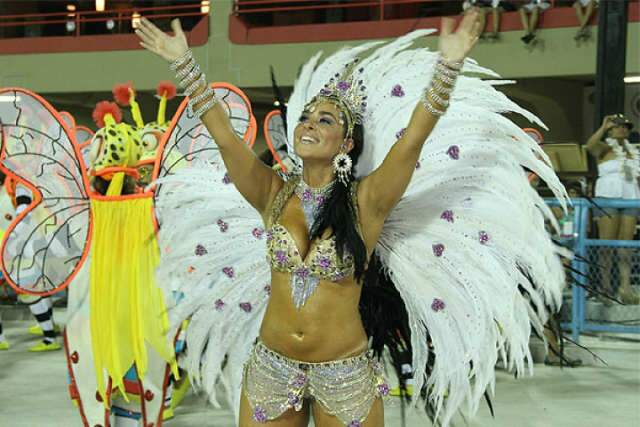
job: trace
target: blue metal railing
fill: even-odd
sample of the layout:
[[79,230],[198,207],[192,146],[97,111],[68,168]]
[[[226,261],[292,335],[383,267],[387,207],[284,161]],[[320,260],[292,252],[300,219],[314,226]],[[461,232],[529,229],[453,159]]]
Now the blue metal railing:
[[[595,203],[583,198],[572,199],[573,211],[573,238],[567,239],[561,239],[566,243],[573,243],[572,249],[576,256],[572,262],[572,268],[580,274],[573,273],[574,280],[582,285],[590,285],[589,266],[586,261],[588,257],[588,249],[594,247],[629,248],[640,248],[640,241],[634,240],[601,240],[588,238],[589,213],[592,209],[605,208],[614,208],[618,209],[631,208],[640,208],[640,200],[631,200],[600,198],[592,199]],[[571,330],[573,340],[578,341],[582,331],[640,333],[640,326],[613,324],[600,324],[586,320],[586,292],[583,286],[573,285],[572,293],[571,321],[562,325]],[[558,200],[545,200],[549,206],[559,206]]]

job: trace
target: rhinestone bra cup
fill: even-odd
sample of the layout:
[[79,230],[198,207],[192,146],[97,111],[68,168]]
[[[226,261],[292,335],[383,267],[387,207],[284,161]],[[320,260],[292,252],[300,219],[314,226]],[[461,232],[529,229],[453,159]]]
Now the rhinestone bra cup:
[[333,187],[333,182],[323,189],[313,189],[307,186],[300,177],[290,178],[277,196],[272,210],[267,238],[267,259],[274,271],[287,273],[291,274],[292,297],[296,308],[300,309],[314,292],[321,280],[336,282],[353,275],[354,269],[353,256],[345,251],[343,259],[338,256],[335,237],[314,241],[310,247],[305,259],[301,255],[291,234],[278,220],[285,204],[295,192],[300,199],[309,231],[312,227],[315,217]]

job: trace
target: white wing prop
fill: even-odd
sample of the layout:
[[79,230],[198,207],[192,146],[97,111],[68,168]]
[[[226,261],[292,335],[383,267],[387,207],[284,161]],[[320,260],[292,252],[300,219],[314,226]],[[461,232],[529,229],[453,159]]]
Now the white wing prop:
[[0,103],[0,134],[2,167],[17,177],[32,193],[34,201],[7,229],[2,242],[2,267],[5,279],[16,291],[36,295],[47,295],[58,292],[69,285],[80,269],[89,251],[91,220],[88,191],[89,185],[80,157],[73,129],[66,125],[71,116],[62,115],[40,96],[25,89],[17,88],[0,89],[0,95],[8,98],[9,102]]
[[[558,252],[544,228],[545,218],[555,222],[549,210],[529,184],[523,167],[535,171],[563,201],[566,195],[545,154],[532,139],[500,113],[515,112],[542,126],[537,118],[511,101],[493,87],[508,82],[460,76],[448,112],[439,122],[426,143],[410,186],[386,222],[376,250],[405,303],[409,316],[416,390],[427,389],[427,397],[436,409],[436,418],[446,426],[456,412],[464,406],[471,413],[475,412],[486,390],[492,391],[495,381],[494,366],[499,355],[520,374],[531,361],[528,344],[532,324],[540,332],[547,317],[544,306],[559,307],[564,275]],[[438,55],[425,49],[408,49],[415,39],[431,32],[423,30],[411,33],[374,51],[360,63],[364,83],[369,89],[363,153],[357,164],[357,176],[366,176],[381,164],[393,144],[402,136],[403,130],[431,77]],[[288,105],[288,123],[295,123],[305,105],[327,81],[363,50],[363,46],[344,50],[330,57],[315,71],[318,55],[304,66]],[[496,74],[468,59],[463,71],[498,78]],[[434,363],[430,375],[426,375],[427,362]],[[427,345],[426,336],[431,336],[432,349]],[[289,126],[289,141],[294,129]]]
[[88,167],[90,160],[90,154],[91,146],[90,144],[95,133],[86,126],[78,125],[77,124],[72,114],[66,111],[60,111],[59,115],[73,133],[75,137],[75,142],[79,147],[80,153],[85,166]]
[[91,161],[90,157],[91,151],[92,146],[91,145],[92,140],[95,133],[90,129],[86,127],[82,126],[76,126],[75,131],[77,140],[80,148],[80,152],[85,166],[88,168]]
[[[226,357],[246,357],[257,335],[269,294],[270,270],[264,260],[266,239],[260,216],[240,195],[230,181],[216,145],[199,119],[193,116],[184,102],[171,125],[160,164],[155,168],[159,175],[156,208],[160,225],[161,266],[158,272],[158,280],[174,297],[174,306],[169,309],[173,325],[178,325],[185,319],[191,319],[186,333],[187,353],[181,364],[191,373],[194,383],[206,390],[214,404],[218,404],[215,386],[219,379],[225,387],[227,396],[235,408],[239,403],[239,381],[235,380],[241,375],[242,363],[228,363],[224,373],[221,368]],[[238,89],[227,84],[224,94],[219,93],[215,84],[217,94],[232,118],[232,124],[238,135],[250,146],[255,135],[250,126],[252,114],[248,98]]]

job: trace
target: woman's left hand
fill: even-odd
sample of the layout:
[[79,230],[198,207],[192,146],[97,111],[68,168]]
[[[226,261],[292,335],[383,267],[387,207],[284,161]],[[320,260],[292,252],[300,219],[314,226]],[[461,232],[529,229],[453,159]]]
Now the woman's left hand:
[[171,20],[171,26],[174,32],[173,36],[163,32],[146,18],[141,18],[140,25],[135,31],[136,35],[140,38],[142,47],[156,54],[169,62],[172,62],[184,55],[189,48],[186,37],[181,27],[180,21],[177,19]]
[[456,31],[454,32],[456,23],[454,18],[443,18],[439,40],[439,49],[445,60],[452,62],[458,62],[464,60],[478,40],[482,30],[481,25],[481,13],[478,8],[472,8],[466,13]]

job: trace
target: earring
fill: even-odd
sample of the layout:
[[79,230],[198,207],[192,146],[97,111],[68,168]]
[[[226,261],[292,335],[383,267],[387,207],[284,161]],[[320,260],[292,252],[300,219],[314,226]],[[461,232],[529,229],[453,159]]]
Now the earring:
[[333,167],[336,175],[339,181],[345,186],[347,186],[350,180],[352,165],[352,161],[349,155],[341,152],[334,157],[333,162]]

